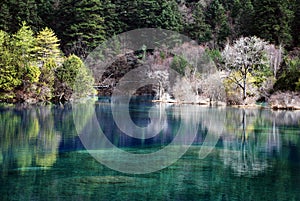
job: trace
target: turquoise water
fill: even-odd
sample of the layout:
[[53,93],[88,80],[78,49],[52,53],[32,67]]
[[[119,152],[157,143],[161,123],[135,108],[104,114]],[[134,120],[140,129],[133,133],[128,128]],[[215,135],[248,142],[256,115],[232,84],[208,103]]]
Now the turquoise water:
[[[166,111],[163,129],[157,136],[147,139],[139,139],[130,137],[118,128],[111,113],[110,104],[104,101],[95,104],[96,116],[105,135],[115,146],[129,153],[138,154],[154,153],[171,145],[179,131],[181,124],[187,128],[195,127],[197,131],[194,136],[184,132],[176,141],[177,145],[172,145],[174,150],[178,149],[180,143],[186,145],[189,140],[193,142],[181,158],[171,165],[157,171],[146,174],[131,174],[119,172],[107,167],[93,158],[85,148],[77,133],[71,105],[59,106],[38,106],[27,108],[20,106],[1,106],[0,111],[0,200],[143,200],[218,200],[222,201],[243,200],[300,200],[300,112],[292,111],[274,111],[253,109],[221,108],[208,108],[192,105],[185,106],[167,105],[154,105],[154,111]],[[130,106],[130,114],[133,122],[142,127],[149,125],[153,120],[149,116],[151,104],[147,102],[133,102]],[[100,150],[113,161],[123,161],[108,148],[103,148]],[[90,114],[86,108],[80,112],[83,124]],[[144,168],[138,161],[131,161],[139,167]],[[194,131],[189,129],[185,132]]]

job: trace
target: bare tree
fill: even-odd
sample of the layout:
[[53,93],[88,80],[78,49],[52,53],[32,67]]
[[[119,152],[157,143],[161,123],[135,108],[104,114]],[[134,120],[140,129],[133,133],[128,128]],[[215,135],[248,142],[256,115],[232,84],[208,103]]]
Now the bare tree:
[[283,59],[282,58],[283,51],[281,46],[280,45],[278,50],[275,46],[276,45],[270,44],[265,46],[265,50],[269,59],[269,63],[271,68],[273,72],[274,77],[276,77],[278,71],[280,67],[280,65]]

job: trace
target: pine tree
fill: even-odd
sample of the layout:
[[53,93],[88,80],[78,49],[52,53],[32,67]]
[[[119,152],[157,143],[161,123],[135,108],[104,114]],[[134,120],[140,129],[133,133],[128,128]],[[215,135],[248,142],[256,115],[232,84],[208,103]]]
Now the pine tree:
[[251,0],[241,0],[241,8],[239,13],[237,17],[237,31],[239,35],[246,36],[254,35],[253,20],[254,22],[254,9]]
[[18,32],[12,36],[11,46],[12,56],[13,57],[12,64],[17,68],[18,72],[18,73],[17,77],[21,79],[23,83],[23,89],[29,88],[32,84],[37,82],[40,74],[40,70],[37,66],[35,54],[35,45],[36,41],[33,35],[34,34],[30,27],[24,22],[23,21],[22,26]]
[[218,47],[222,47],[224,44],[227,38],[230,34],[230,29],[228,21],[228,17],[225,10],[223,6],[219,1],[220,0],[213,0],[208,6],[206,13],[206,20],[208,24],[209,24],[212,31],[213,45],[214,50]]
[[8,20],[6,23],[8,27],[7,31],[10,33],[14,33],[18,31],[23,21],[26,21],[28,25],[30,25],[33,30],[38,30],[42,25],[42,21],[38,15],[37,3],[36,0],[8,0],[4,3],[6,4],[8,8],[8,12],[10,16],[5,18]]
[[293,5],[294,17],[292,25],[292,32],[294,44],[292,45],[297,46],[299,47],[300,45],[300,33],[299,35],[300,31],[300,11],[299,13],[300,7],[300,2],[299,0],[295,0],[295,3]]
[[[35,43],[35,39],[33,35],[33,31],[24,22],[19,31],[10,37],[9,35],[2,31],[0,31],[0,72],[0,98],[5,100],[15,98],[20,101],[21,100],[26,100],[25,96],[31,96],[35,95],[35,90],[32,90],[35,85],[38,81],[40,73],[40,71],[37,65],[36,60],[34,49]],[[21,91],[17,97],[16,91]]]
[[13,98],[14,96],[12,90],[14,90],[17,86],[21,85],[22,81],[18,75],[18,68],[14,65],[12,65],[12,60],[15,58],[12,58],[11,50],[9,42],[10,42],[10,38],[8,34],[4,31],[0,31],[0,99],[4,99]]
[[61,62],[62,58],[61,57],[61,53],[59,47],[59,41],[57,37],[54,32],[50,29],[48,28],[46,28],[44,29],[38,33],[36,40],[36,46],[35,50],[39,61],[40,62],[46,63],[48,60],[53,59],[57,62]]
[[120,13],[118,13],[118,6],[110,0],[104,0],[102,1],[103,9],[101,15],[104,19],[104,27],[106,39],[108,39],[114,36],[115,35],[122,33],[124,30],[124,24],[119,18]]
[[158,19],[161,24],[158,24],[158,27],[163,28],[165,29],[179,32],[183,30],[183,20],[178,8],[178,3],[177,5],[176,1],[172,1],[168,0],[170,1],[163,1],[163,3],[161,5],[161,14]]
[[[229,39],[232,40],[238,38],[239,34],[239,22],[238,22],[241,9],[242,5],[244,6],[242,1],[245,1],[243,0],[223,0],[221,2],[227,14],[227,19],[229,27],[229,34],[230,32]],[[246,15],[242,17],[245,18],[247,18],[247,13]],[[243,16],[245,14],[244,12]],[[250,1],[252,0],[247,0]]]
[[204,13],[203,14],[204,9],[201,3],[197,3],[197,4],[193,6],[193,11],[192,16],[193,14],[192,22],[186,24],[185,33],[191,37],[193,39],[197,40],[199,43],[206,42],[210,41],[212,36],[211,37],[212,31],[210,30],[210,26],[205,22],[205,18]]
[[100,0],[83,0],[81,1],[75,2],[74,7],[74,15],[73,20],[69,26],[64,34],[69,36],[70,40],[66,42],[65,52],[66,54],[74,53],[83,58],[87,56],[88,52],[89,52],[95,48],[103,41],[105,36],[104,26],[104,20],[101,15],[103,7]]
[[132,1],[116,1],[118,10],[121,13],[119,18],[124,24],[124,31],[132,30],[139,28],[161,28],[176,31],[181,31],[183,27],[183,22],[182,17],[178,9],[178,6],[176,2],[172,0],[173,1],[162,0],[158,1],[154,0],[134,0]]
[[40,93],[39,94],[39,98],[43,100],[49,100],[52,98],[52,94],[54,83],[55,75],[54,71],[63,61],[59,47],[59,41],[55,34],[51,29],[47,28],[44,29],[38,33],[36,40],[36,46],[35,50],[41,74],[39,78],[39,85],[38,83]]
[[0,30],[6,31],[6,32],[10,30],[10,24],[12,21],[12,17],[9,10],[9,5],[5,2],[4,2],[0,4]]
[[271,43],[287,45],[287,46],[291,45],[292,40],[291,31],[291,24],[293,16],[293,12],[289,9],[289,0],[253,0],[254,12],[254,30],[255,30],[254,34],[271,42]]

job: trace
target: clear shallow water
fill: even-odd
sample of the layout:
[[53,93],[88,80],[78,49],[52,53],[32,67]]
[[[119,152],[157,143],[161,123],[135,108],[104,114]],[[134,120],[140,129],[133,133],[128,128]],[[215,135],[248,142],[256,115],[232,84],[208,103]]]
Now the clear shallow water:
[[[197,124],[198,131],[192,145],[184,155],[177,162],[166,168],[156,172],[138,175],[121,173],[110,169],[95,160],[84,148],[77,134],[74,124],[71,106],[59,107],[52,107],[48,106],[27,108],[15,107],[1,107],[0,112],[0,200],[153,200],[285,200],[300,200],[300,113],[290,111],[246,110],[231,108],[224,109],[210,108],[205,108],[198,106],[154,106],[158,110],[165,109],[167,117],[163,132],[152,138],[143,140],[132,138],[123,133],[114,123],[109,103],[96,103],[97,117],[106,136],[113,144],[128,152],[138,154],[155,152],[169,145],[174,138],[182,121],[187,125]],[[148,111],[152,105],[146,102],[139,103],[133,102],[130,108],[130,113],[133,120],[138,126],[146,126],[150,123]],[[207,157],[199,158],[199,152],[200,148],[206,148]],[[102,149],[113,160],[121,160],[107,150]],[[198,115],[197,121],[189,117],[190,111]],[[82,112],[83,121],[88,112]],[[184,134],[180,139],[186,141]],[[205,147],[202,143],[206,139]]]

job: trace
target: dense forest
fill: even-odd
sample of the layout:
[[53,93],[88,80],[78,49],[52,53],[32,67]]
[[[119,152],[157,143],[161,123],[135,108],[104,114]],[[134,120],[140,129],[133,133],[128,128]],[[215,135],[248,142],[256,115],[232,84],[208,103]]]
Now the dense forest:
[[[129,1],[111,0],[4,0],[0,6],[0,99],[7,101],[24,101],[29,94],[25,91],[30,91],[30,97],[40,100],[59,100],[70,91],[72,71],[81,72],[84,67],[82,61],[88,54],[92,50],[106,39],[121,33],[139,28],[161,28],[178,32],[187,36],[198,42],[200,46],[205,48],[220,70],[240,64],[230,64],[227,52],[240,44],[253,44],[253,48],[258,44],[265,44],[263,48],[266,55],[272,55],[273,59],[269,59],[269,68],[256,68],[255,72],[245,69],[229,76],[240,77],[244,85],[231,79],[223,80],[227,95],[226,102],[233,104],[239,104],[252,94],[247,92],[246,87],[251,82],[257,89],[254,93],[261,93],[255,98],[265,100],[278,91],[296,91],[300,89],[300,0],[204,0],[200,1],[180,0],[133,0]],[[233,84],[239,86],[243,94],[241,100],[235,100],[235,95],[229,96],[234,89]],[[87,71],[84,74],[86,84],[94,82]],[[250,67],[262,66],[263,62],[257,63],[253,62]],[[264,56],[257,56],[261,62]],[[266,86],[271,82],[271,86]],[[69,86],[69,90],[64,89]]]

